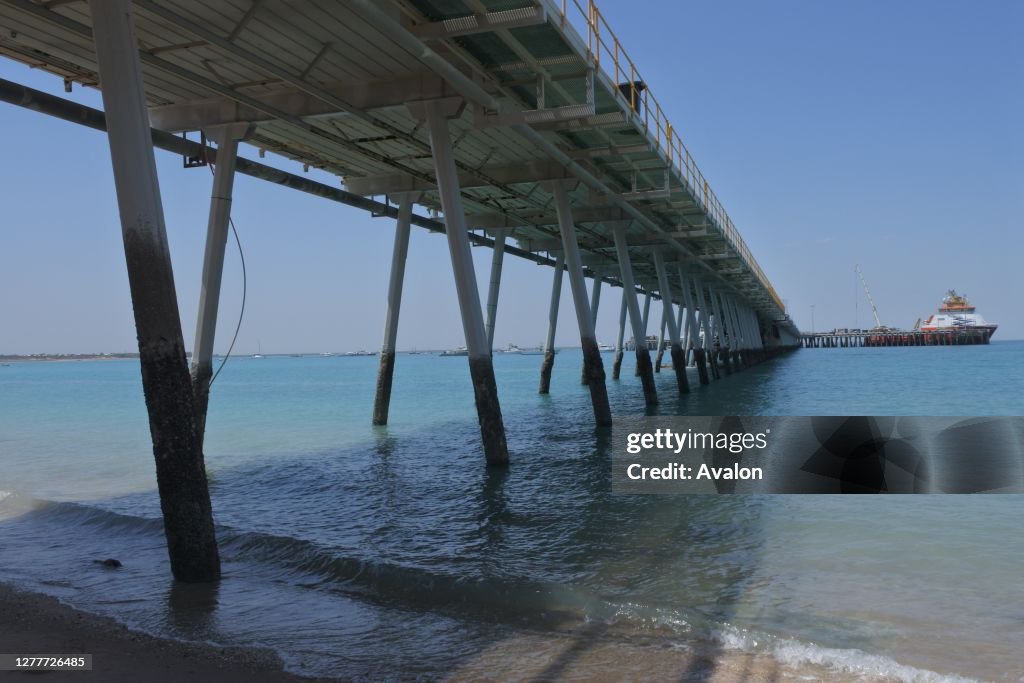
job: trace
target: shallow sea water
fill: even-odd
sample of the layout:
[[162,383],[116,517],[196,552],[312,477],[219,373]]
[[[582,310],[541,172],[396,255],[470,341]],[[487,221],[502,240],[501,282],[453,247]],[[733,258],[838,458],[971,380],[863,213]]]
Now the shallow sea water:
[[[616,661],[623,671],[643,660],[652,668],[678,650],[701,654],[679,677],[701,681],[739,656],[775,662],[787,672],[858,679],[1024,681],[1024,585],[1018,580],[1024,557],[1022,496],[613,496],[608,438],[593,429],[588,391],[579,384],[580,352],[566,349],[557,356],[551,396],[536,395],[540,357],[495,354],[495,366],[513,462],[506,472],[484,468],[466,358],[399,354],[389,427],[370,427],[376,357],[233,358],[212,389],[206,448],[225,576],[218,588],[178,586],[169,577],[137,361],[15,363],[0,370],[0,578],[53,595],[75,606],[114,616],[137,628],[173,638],[274,647],[294,671],[369,680],[461,676],[601,678]],[[1021,383],[1024,342],[1002,342],[983,347],[801,350],[712,384],[676,399],[671,371],[659,374],[660,413],[708,415],[1024,415]],[[607,383],[615,414],[644,414],[643,397],[628,354],[621,381]],[[125,567],[112,573],[91,561],[119,557]]]

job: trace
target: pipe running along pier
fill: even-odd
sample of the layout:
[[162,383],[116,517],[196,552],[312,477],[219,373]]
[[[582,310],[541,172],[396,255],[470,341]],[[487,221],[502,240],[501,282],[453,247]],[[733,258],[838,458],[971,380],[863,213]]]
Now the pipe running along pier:
[[[79,85],[101,89],[104,112],[1,80],[0,100],[108,132],[164,523],[173,575],[184,582],[216,580],[220,570],[202,451],[218,305],[234,175],[239,172],[396,219],[396,227],[377,391],[372,413],[373,424],[387,424],[404,272],[412,224],[447,235],[486,463],[501,466],[509,461],[506,436],[491,358],[503,258],[510,255],[553,267],[548,331],[539,392],[549,393],[562,278],[568,278],[584,359],[583,373],[597,426],[609,425],[613,413],[594,327],[601,291],[607,285],[622,289],[614,375],[617,380],[627,323],[634,340],[646,340],[648,319],[661,320],[680,392],[691,392],[685,367],[695,363],[701,386],[802,343],[802,336],[664,111],[595,4],[578,0],[367,0],[207,3],[194,0],[0,0],[0,54],[62,77],[68,90]],[[154,160],[154,147],[215,164],[196,334],[190,368],[178,308]],[[338,176],[337,188],[237,156],[239,141]],[[469,249],[473,243],[494,249],[486,304],[482,303]],[[640,389],[649,406],[659,401],[648,344],[635,348]],[[197,131],[216,147],[188,141],[178,134]],[[424,206],[434,218],[414,212]]]

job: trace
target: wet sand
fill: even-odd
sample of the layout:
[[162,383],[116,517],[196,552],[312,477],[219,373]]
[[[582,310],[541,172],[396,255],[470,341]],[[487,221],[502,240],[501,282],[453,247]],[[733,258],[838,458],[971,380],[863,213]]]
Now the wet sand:
[[[335,679],[301,677],[284,671],[280,659],[271,651],[253,648],[225,648],[158,638],[131,630],[110,618],[82,612],[48,596],[20,591],[0,582],[0,654],[93,654],[93,671],[45,672],[45,681],[132,683],[143,681],[156,683],[217,681],[226,683],[273,682],[307,683],[346,680],[343,672]],[[728,683],[890,680],[844,674],[815,665],[786,666],[766,654],[724,650],[709,643],[690,642],[669,647],[663,639],[624,639],[599,627],[585,632],[537,633],[521,632],[498,642],[467,661],[453,662],[453,670],[443,680],[453,683],[484,681],[504,682],[583,681],[603,682],[672,680],[681,682]],[[34,681],[41,672],[2,672],[0,679]],[[402,672],[395,672],[393,680],[403,680]]]
[[111,619],[75,610],[48,596],[17,591],[5,584],[0,584],[0,654],[93,654],[93,671],[0,672],[0,678],[7,680],[70,682],[136,683],[142,681],[157,683],[215,681],[228,683],[285,681],[290,682],[325,680],[304,678],[283,672],[281,660],[271,651],[255,649],[226,648],[161,639],[133,631]]

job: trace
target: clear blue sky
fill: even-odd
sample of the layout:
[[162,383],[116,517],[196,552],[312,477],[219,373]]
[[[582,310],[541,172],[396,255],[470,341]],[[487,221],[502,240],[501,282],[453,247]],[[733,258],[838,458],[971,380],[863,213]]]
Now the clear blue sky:
[[[801,328],[809,329],[812,304],[817,329],[848,326],[869,323],[870,310],[854,278],[854,264],[861,264],[885,324],[908,327],[934,309],[947,288],[966,291],[986,317],[1002,325],[996,338],[1024,338],[1024,131],[1024,3],[1007,0],[976,2],[810,2],[618,2],[606,0],[601,6]],[[0,232],[0,353],[132,351],[136,345],[106,140],[102,134],[4,104],[0,108],[4,145],[0,174],[5,206]],[[347,207],[239,176],[234,207],[249,266],[249,302],[239,344],[240,352],[332,351],[379,348],[393,224]],[[398,347],[446,348],[463,342],[444,238],[414,227]],[[186,340],[191,346],[210,186],[207,169],[182,170],[180,158],[160,151],[157,156]],[[537,345],[545,333],[551,271],[513,258],[506,262],[495,345]],[[224,350],[238,310],[240,283],[237,254],[229,250],[217,351]],[[60,80],[0,58],[0,76],[63,96]],[[597,331],[601,341],[614,341],[619,290],[606,289]],[[579,344],[568,290],[564,292],[558,344]],[[486,287],[490,250],[475,250],[481,287]],[[76,89],[73,98],[99,107],[98,93]]]

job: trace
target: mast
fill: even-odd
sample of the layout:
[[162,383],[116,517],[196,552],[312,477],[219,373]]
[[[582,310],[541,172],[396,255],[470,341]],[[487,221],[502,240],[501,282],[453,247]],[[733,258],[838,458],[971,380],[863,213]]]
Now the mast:
[[867,283],[858,265],[855,265],[855,271],[859,277],[870,305],[871,305],[872,311],[877,328],[883,327],[881,322],[874,302]]

